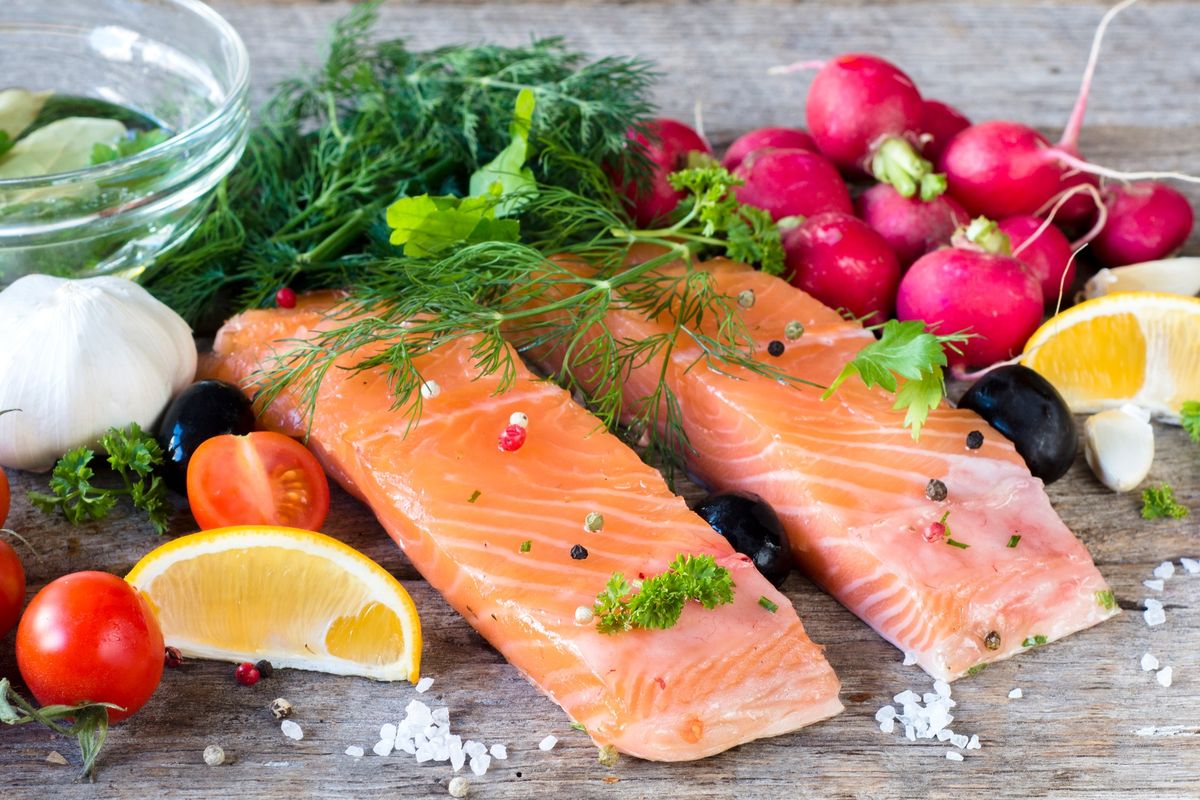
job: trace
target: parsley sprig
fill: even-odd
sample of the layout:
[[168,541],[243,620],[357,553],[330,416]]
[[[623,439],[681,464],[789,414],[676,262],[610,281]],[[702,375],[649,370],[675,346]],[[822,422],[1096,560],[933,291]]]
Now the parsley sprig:
[[729,571],[717,564],[711,555],[694,556],[681,554],[674,559],[666,572],[646,579],[636,592],[621,572],[614,573],[603,591],[597,595],[593,610],[597,619],[597,628],[601,633],[613,634],[634,629],[668,629],[676,624],[686,603],[695,600],[708,610],[732,602],[734,586]]
[[1142,496],[1143,506],[1141,512],[1143,518],[1149,520],[1165,517],[1173,519],[1179,519],[1188,515],[1191,511],[1175,499],[1173,487],[1163,482],[1157,487],[1149,487],[1143,490]]
[[45,513],[60,512],[72,524],[104,519],[112,512],[121,497],[128,496],[134,507],[143,510],[158,533],[165,533],[169,523],[171,508],[166,499],[166,488],[160,477],[153,474],[155,468],[163,463],[163,455],[160,447],[153,437],[142,431],[135,422],[123,430],[111,427],[101,440],[101,447],[108,455],[109,466],[122,478],[123,488],[109,489],[96,487],[90,482],[96,476],[91,464],[96,454],[88,447],[78,447],[66,453],[55,465],[49,483],[50,494],[29,491],[28,496],[33,505]]
[[953,347],[968,338],[966,334],[937,335],[927,332],[921,320],[904,321],[890,320],[882,325],[881,337],[858,352],[854,359],[848,362],[821,398],[829,398],[847,378],[857,374],[868,388],[877,385],[897,395],[893,410],[906,410],[904,425],[911,428],[913,438],[917,439],[930,411],[938,406],[945,394],[944,368],[947,364],[944,346]]
[[1193,443],[1200,444],[1200,401],[1190,400],[1183,403],[1181,409],[1181,423],[1183,427],[1189,435]]

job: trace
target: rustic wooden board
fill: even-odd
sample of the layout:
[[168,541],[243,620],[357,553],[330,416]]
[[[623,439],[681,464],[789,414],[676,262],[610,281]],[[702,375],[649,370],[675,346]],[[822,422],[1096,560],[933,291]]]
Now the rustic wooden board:
[[[691,764],[665,765],[626,759],[610,770],[599,765],[588,737],[570,729],[561,711],[530,686],[421,580],[364,508],[337,491],[327,531],[364,551],[402,579],[423,612],[426,672],[437,680],[426,699],[448,703],[456,731],[467,737],[508,743],[511,756],[472,783],[472,797],[884,798],[917,797],[1195,798],[1200,795],[1200,736],[1146,737],[1133,734],[1145,725],[1200,727],[1200,577],[1176,576],[1163,595],[1169,623],[1148,629],[1138,610],[955,684],[957,731],[979,734],[985,746],[960,765],[944,761],[945,747],[879,733],[872,714],[904,687],[926,692],[931,682],[858,620],[798,575],[783,587],[842,679],[846,713],[819,725]],[[665,112],[687,119],[700,101],[707,131],[718,143],[753,125],[798,122],[806,80],[766,78],[769,65],[851,49],[879,51],[903,63],[929,94],[957,103],[976,117],[1009,115],[1053,130],[1066,118],[1100,4],[1047,2],[807,3],[793,5],[658,3],[623,5],[420,4],[388,6],[381,32],[407,35],[415,46],[484,39],[512,42],[537,34],[561,33],[595,53],[635,53],[658,59],[666,73],[658,96]],[[288,671],[249,689],[235,685],[229,665],[199,662],[166,674],[161,688],[143,711],[111,732],[96,786],[74,784],[74,769],[44,763],[53,748],[75,759],[72,745],[34,727],[0,731],[0,772],[4,798],[65,797],[416,797],[444,795],[450,772],[445,765],[417,765],[409,756],[347,758],[346,745],[373,745],[380,724],[401,717],[412,687]],[[1117,166],[1200,170],[1200,61],[1194,43],[1200,8],[1192,2],[1153,2],[1132,10],[1114,26],[1083,140],[1092,158]],[[1126,610],[1151,593],[1140,585],[1161,560],[1200,555],[1200,452],[1179,429],[1163,428],[1153,478],[1171,482],[1196,513],[1189,521],[1145,523],[1134,497],[1114,497],[1093,479],[1082,461],[1050,491],[1054,506],[1087,544]],[[61,573],[93,567],[121,574],[160,540],[136,517],[75,529],[32,511],[22,495],[45,478],[13,473],[14,506],[9,525],[32,540],[43,557],[26,559],[31,592]],[[225,2],[217,5],[243,33],[255,60],[256,92],[318,57],[317,46],[345,5]],[[301,743],[284,739],[266,707],[277,695],[290,699],[306,735]],[[1175,686],[1163,690],[1136,663],[1147,648],[1175,667]],[[237,758],[231,766],[205,767],[200,751],[216,742]],[[0,641],[0,675],[16,676],[11,635]],[[535,746],[549,732],[562,740],[550,754]],[[181,507],[172,533],[189,532],[191,519]],[[1019,685],[1026,697],[1010,702],[1006,693]]]

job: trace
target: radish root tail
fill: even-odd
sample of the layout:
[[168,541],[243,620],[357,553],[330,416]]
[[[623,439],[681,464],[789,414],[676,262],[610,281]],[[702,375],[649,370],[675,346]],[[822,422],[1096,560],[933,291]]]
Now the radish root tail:
[[767,74],[772,76],[785,75],[805,71],[814,71],[819,70],[824,67],[827,62],[823,60],[803,60],[786,65],[780,65],[774,66],[768,69]]
[[1092,82],[1097,65],[1102,42],[1108,26],[1119,13],[1141,0],[1123,0],[1108,10],[1102,18],[1095,32],[1077,99],[1059,145],[1062,148],[1073,152],[1077,151],[1078,140],[1082,126]]

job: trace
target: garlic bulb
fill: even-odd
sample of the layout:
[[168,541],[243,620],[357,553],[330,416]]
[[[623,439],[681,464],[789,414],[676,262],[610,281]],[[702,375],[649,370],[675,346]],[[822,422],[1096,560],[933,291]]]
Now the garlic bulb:
[[17,469],[46,470],[66,451],[82,445],[93,445],[109,427],[124,427],[134,421],[149,430],[171,397],[193,380],[198,356],[189,326],[177,314],[130,280],[112,277],[73,280],[30,274],[9,285],[0,295],[0,409],[20,409],[0,417],[0,464]]
[[1176,257],[1162,260],[1146,262],[1110,269],[1102,269],[1088,281],[1084,289],[1085,298],[1090,299],[1108,294],[1132,291],[1150,291],[1187,296],[1193,296],[1200,292],[1200,257]]
[[1084,428],[1085,458],[1099,480],[1106,486],[1116,492],[1126,492],[1141,483],[1149,472],[1153,461],[1155,448],[1149,413],[1139,407],[1127,404],[1117,409],[1112,409],[1093,415],[1086,420]]

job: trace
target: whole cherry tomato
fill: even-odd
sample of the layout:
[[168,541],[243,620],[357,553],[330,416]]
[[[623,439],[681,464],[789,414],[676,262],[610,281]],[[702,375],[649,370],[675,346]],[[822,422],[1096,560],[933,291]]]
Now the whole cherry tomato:
[[35,595],[18,626],[16,649],[18,668],[28,688],[42,705],[58,704],[73,705],[89,702],[109,702],[124,709],[109,711],[110,722],[123,720],[141,708],[158,686],[164,666],[164,641],[158,621],[146,600],[124,580],[108,573],[89,571],[70,574],[54,580]]

